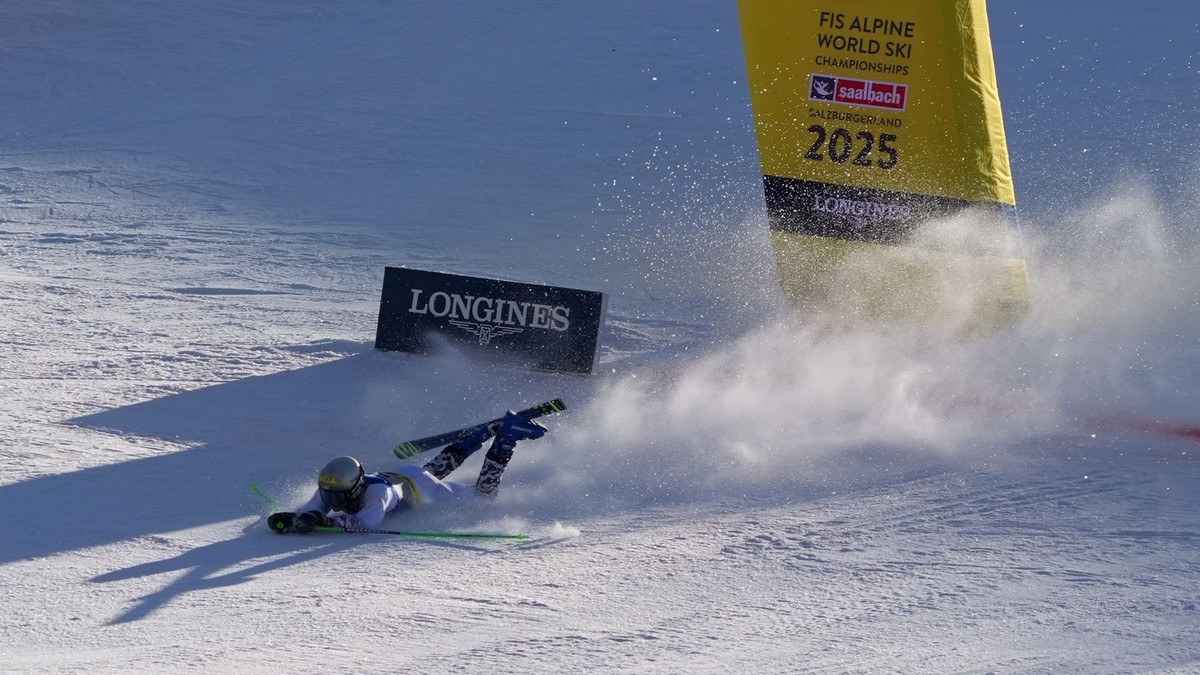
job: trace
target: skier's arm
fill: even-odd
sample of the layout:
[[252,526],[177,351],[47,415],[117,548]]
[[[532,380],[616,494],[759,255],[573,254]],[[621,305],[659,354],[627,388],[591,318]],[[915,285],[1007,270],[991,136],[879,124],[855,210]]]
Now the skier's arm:
[[341,514],[333,516],[329,520],[334,524],[349,529],[369,529],[378,528],[382,523],[386,514],[396,508],[400,502],[399,486],[394,486],[382,484],[374,484],[368,486],[363,499],[363,506],[356,514]]
[[330,517],[318,490],[310,500],[293,512],[285,512],[274,514],[268,519],[268,525],[272,530],[280,533],[291,532],[310,532],[318,525],[330,525],[344,528],[349,530],[378,528],[382,523],[385,515],[399,506],[402,502],[403,493],[401,485],[390,485],[378,483],[368,486],[363,496],[363,506],[356,514],[338,514]]

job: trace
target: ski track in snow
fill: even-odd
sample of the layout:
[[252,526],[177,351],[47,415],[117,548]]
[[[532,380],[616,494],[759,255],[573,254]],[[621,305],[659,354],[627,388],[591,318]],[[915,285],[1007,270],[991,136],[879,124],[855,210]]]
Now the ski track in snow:
[[[403,10],[297,0],[286,7],[48,2],[0,10],[15,29],[0,51],[0,672],[1194,673],[1200,671],[1200,464],[1194,442],[1105,424],[1112,410],[1196,422],[1195,277],[1148,254],[1167,249],[1191,195],[1168,191],[1165,204],[1134,194],[1083,207],[1042,182],[1026,193],[1040,210],[1033,225],[1079,220],[1078,237],[1094,248],[1056,268],[1053,247],[1032,262],[1051,304],[1032,329],[978,352],[954,352],[859,374],[907,349],[899,343],[865,351],[759,326],[774,320],[734,6],[600,5],[595,9],[534,4],[446,12],[438,2]],[[1089,195],[1107,190],[1105,156],[1145,164],[1157,189],[1185,184],[1184,158],[1131,155],[1195,136],[1186,3],[1119,8],[1114,2],[1083,17],[1035,3],[993,4],[992,19],[1017,177],[1069,171],[1069,181]],[[386,466],[391,446],[504,409],[561,395],[571,409],[551,419],[548,439],[522,445],[497,503],[448,512],[421,512],[388,524],[411,530],[529,532],[524,542],[275,536],[264,529],[252,483],[290,505],[308,496],[313,473],[330,455],[352,452]],[[422,358],[371,351],[382,268],[394,264],[607,290],[613,295],[598,376],[561,379],[465,362],[450,355]],[[1117,91],[1094,109],[1046,109],[1047,90],[1085,105],[1095,93]],[[920,396],[948,390],[956,416]],[[637,411],[620,394],[667,402]],[[730,437],[762,439],[773,448],[728,445]],[[1124,50],[1155,41],[1149,62]],[[1194,127],[1147,125],[1139,113]]]

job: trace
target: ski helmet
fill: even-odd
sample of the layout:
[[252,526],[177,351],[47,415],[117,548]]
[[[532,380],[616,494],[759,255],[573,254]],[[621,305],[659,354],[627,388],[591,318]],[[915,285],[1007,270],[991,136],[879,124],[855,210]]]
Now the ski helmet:
[[330,461],[320,472],[318,476],[319,493],[323,504],[328,510],[348,512],[354,511],[365,491],[364,470],[360,462],[352,456],[341,456]]

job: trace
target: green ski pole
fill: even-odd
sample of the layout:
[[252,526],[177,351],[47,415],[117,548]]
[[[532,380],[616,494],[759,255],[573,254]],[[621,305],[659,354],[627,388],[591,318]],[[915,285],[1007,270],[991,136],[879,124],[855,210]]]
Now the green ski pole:
[[269,495],[262,491],[256,483],[251,486],[251,492],[261,499],[267,507],[276,510],[281,510],[280,504]]
[[[475,539],[525,540],[529,537],[524,534],[457,533],[410,531],[375,529],[368,529],[348,530],[340,527],[318,526],[317,531],[327,532],[381,534],[419,538]],[[268,508],[277,510],[281,509],[280,504],[255,483],[251,488],[251,492],[261,499]]]
[[371,534],[379,534],[423,538],[472,539],[489,539],[522,540],[529,539],[528,535],[522,534],[461,533],[409,531],[378,529],[358,529],[350,530],[334,526],[317,526],[316,530],[324,532],[338,532],[350,534],[358,533]]

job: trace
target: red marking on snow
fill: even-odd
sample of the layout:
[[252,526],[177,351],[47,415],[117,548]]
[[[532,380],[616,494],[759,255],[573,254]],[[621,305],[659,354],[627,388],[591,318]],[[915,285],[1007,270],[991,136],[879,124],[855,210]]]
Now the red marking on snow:
[[[1179,420],[1168,420],[1124,414],[1111,414],[1102,416],[1067,416],[1116,432],[1138,432],[1193,441],[1200,443],[1200,426]],[[998,415],[1027,413],[1030,409],[1027,404],[1015,400],[951,392],[941,392],[930,397],[930,403],[938,405],[943,413],[949,415],[964,411],[982,411]]]
[[1200,428],[1185,422],[1160,420],[1151,418],[1142,418],[1125,415],[1113,415],[1096,419],[1097,423],[1110,428],[1131,430],[1181,438],[1200,442]]

